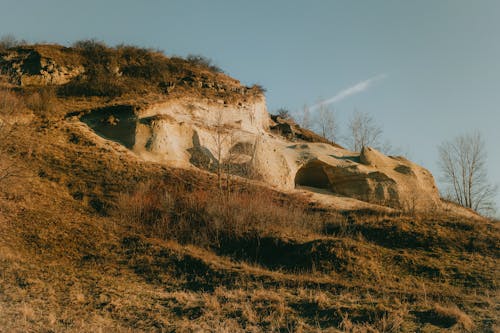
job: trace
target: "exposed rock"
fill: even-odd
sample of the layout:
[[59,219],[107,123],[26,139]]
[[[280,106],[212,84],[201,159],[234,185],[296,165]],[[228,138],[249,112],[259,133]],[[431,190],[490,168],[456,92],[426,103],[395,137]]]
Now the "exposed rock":
[[[73,78],[84,72],[84,67],[76,61],[75,54],[66,52],[64,47],[49,46],[50,48],[43,46],[21,47],[0,54],[0,68],[2,68],[2,73],[8,76],[11,83],[22,86],[61,85],[67,83]],[[46,54],[50,49],[50,55]]]
[[291,118],[284,119],[278,115],[270,115],[272,122],[273,122],[270,128],[272,132],[282,136],[289,140],[293,141],[297,140],[311,142],[319,142],[331,144],[337,147],[341,147],[340,146],[315,133],[314,132],[301,127]]
[[[204,102],[193,100],[178,100],[156,105],[143,110],[121,107],[95,110],[81,118],[103,136],[121,142],[143,159],[184,167],[197,167],[214,172],[218,163],[232,164],[230,170],[239,175],[256,177],[275,187],[286,190],[302,187],[322,189],[331,193],[391,207],[421,210],[439,205],[439,195],[432,176],[427,170],[401,157],[389,157],[368,146],[359,153],[351,152],[336,145],[322,142],[308,142],[299,138],[296,133],[305,133],[296,124],[274,117],[270,120],[263,98],[252,103],[229,107],[218,102]],[[216,158],[219,148],[223,154],[220,162]],[[280,135],[276,135],[276,128],[281,128]]]
[[[359,153],[351,152],[296,124],[293,120],[269,115],[266,109],[265,99],[259,86],[249,88],[241,86],[239,82],[227,76],[192,67],[175,80],[162,82],[160,87],[169,93],[178,84],[188,86],[197,91],[202,90],[206,93],[171,97],[168,101],[141,109],[128,105],[119,105],[93,110],[80,115],[80,119],[101,136],[120,143],[132,151],[141,159],[182,167],[197,168],[213,171],[221,164],[240,176],[258,178],[279,189],[291,190],[297,187],[315,188],[335,194],[393,207],[407,207],[413,209],[427,209],[439,204],[439,195],[432,176],[427,170],[401,157],[389,157],[367,146]],[[3,75],[7,75],[12,83],[23,86],[32,85],[60,85],[85,72],[81,55],[73,49],[50,45],[36,45],[8,50],[0,54],[0,67]],[[184,66],[188,65],[184,60],[161,58],[165,61],[178,62]],[[115,72],[120,74],[120,68],[116,67]],[[238,92],[232,95],[226,92]]]

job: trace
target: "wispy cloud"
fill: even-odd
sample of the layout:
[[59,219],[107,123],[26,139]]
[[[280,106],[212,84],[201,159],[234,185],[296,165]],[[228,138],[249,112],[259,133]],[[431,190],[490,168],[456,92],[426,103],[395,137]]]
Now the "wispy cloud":
[[381,74],[360,82],[352,86],[342,90],[332,97],[322,101],[318,103],[311,106],[310,109],[315,109],[323,105],[327,105],[331,104],[336,103],[348,97],[362,92],[366,90],[371,86],[378,81],[385,79],[388,76],[385,74]]

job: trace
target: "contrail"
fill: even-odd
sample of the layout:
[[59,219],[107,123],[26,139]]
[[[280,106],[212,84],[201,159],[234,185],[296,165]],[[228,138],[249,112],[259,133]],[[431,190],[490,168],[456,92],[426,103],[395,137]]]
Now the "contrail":
[[311,110],[315,109],[323,105],[326,105],[336,103],[350,96],[364,91],[376,82],[382,80],[388,76],[385,74],[381,74],[360,82],[339,92],[331,98],[324,100],[318,103],[311,106],[310,109]]

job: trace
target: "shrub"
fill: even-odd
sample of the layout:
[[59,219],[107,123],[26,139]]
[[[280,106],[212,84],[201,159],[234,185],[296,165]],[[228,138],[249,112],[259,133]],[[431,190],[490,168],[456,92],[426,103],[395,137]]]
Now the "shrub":
[[251,86],[250,89],[255,91],[261,94],[263,94],[267,91],[262,85],[258,84],[255,84]]
[[[73,44],[73,49],[83,59],[82,63],[86,71],[59,89],[60,93],[65,95],[86,96],[116,97],[126,93],[163,92],[170,92],[174,86],[181,87],[185,86],[200,87],[193,83],[202,83],[204,74],[200,70],[207,70],[213,73],[224,73],[221,69],[213,64],[211,60],[205,57],[196,55],[190,55],[185,59],[176,57],[168,58],[160,51],[128,45],[119,45],[111,48],[99,40],[91,39],[79,41]],[[221,94],[218,90],[214,88],[214,94]]]
[[159,51],[126,45],[121,45],[117,47],[121,71],[123,75],[133,78],[143,79],[151,82],[152,83],[158,84],[164,80],[166,75],[169,71],[168,59]]
[[276,112],[275,114],[281,118],[284,119],[291,119],[290,111],[288,109],[284,108],[279,108]]
[[73,48],[77,50],[84,58],[87,66],[96,66],[100,65],[109,66],[115,63],[116,65],[116,59],[114,50],[106,45],[104,42],[93,39],[85,40],[78,41],[73,44]]
[[164,237],[164,231],[161,227],[166,224],[173,206],[172,205],[171,197],[164,187],[157,189],[151,182],[139,184],[133,192],[119,195],[117,208],[119,216],[126,219],[135,225],[141,226],[159,236]]
[[0,51],[5,50],[23,45],[27,43],[25,40],[17,40],[16,37],[10,34],[9,34],[1,36],[0,39]]
[[61,88],[60,92],[65,95],[88,96],[98,96],[115,97],[123,94],[129,91],[119,76],[119,64],[116,50],[107,46],[104,42],[98,41],[94,39],[78,41],[74,43],[73,47],[84,58],[85,73],[80,75]]
[[13,92],[10,90],[4,89],[0,89],[0,114],[2,117],[15,115],[13,114],[25,108],[23,100]]
[[219,67],[214,64],[212,60],[206,57],[199,55],[191,55],[191,54],[186,57],[186,61],[190,64],[199,67],[207,69],[215,73],[223,73],[223,70]]
[[45,87],[37,90],[33,92],[25,97],[26,104],[30,109],[34,111],[42,114],[50,112],[54,106],[56,102],[56,95],[55,90],[51,87]]
[[307,212],[305,208],[297,205],[278,203],[268,197],[247,191],[226,193],[201,189],[190,191],[180,187],[168,189],[166,184],[150,183],[139,185],[135,191],[120,196],[117,207],[119,216],[129,222],[138,226],[151,236],[193,244],[205,247],[218,248],[222,241],[240,240],[248,237],[252,238],[275,234],[308,234],[322,231],[323,223],[319,214]]
[[85,75],[77,77],[59,89],[60,93],[67,96],[91,96],[112,97],[116,97],[130,91],[130,88],[125,85],[122,81],[106,72],[101,70],[94,70],[92,74],[89,72]]

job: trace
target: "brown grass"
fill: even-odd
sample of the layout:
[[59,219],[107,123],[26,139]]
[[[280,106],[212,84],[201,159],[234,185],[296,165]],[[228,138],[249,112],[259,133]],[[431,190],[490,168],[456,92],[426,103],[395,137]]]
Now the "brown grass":
[[435,304],[433,310],[436,315],[436,319],[447,322],[451,322],[455,325],[457,325],[462,329],[468,332],[472,332],[475,326],[471,318],[465,313],[459,309],[456,305],[452,305],[444,306],[437,304]]
[[[0,188],[0,330],[8,332],[138,332],[145,331],[286,332],[345,331],[358,332],[493,331],[498,324],[498,226],[494,223],[447,216],[411,216],[370,212],[341,212],[312,205],[292,196],[234,180],[231,192],[218,191],[215,177],[209,174],[169,168],[159,164],[140,162],[119,145],[101,140],[75,120],[65,118],[65,113],[99,107],[106,99],[62,99],[60,95],[46,118],[38,111],[30,122],[16,122],[14,128],[2,142],[0,161],[11,161],[25,172],[25,177]],[[12,101],[14,115],[30,93],[9,91],[4,94]]]
[[50,116],[54,114],[54,109],[57,104],[57,98],[55,89],[52,87],[42,87],[44,88],[39,88],[27,93],[25,97],[24,96],[25,103],[29,109],[33,110],[37,115],[44,117]]
[[143,230],[153,237],[176,240],[184,244],[192,244],[205,247],[217,248],[232,240],[241,240],[245,238],[263,237],[275,234],[282,235],[306,236],[321,233],[324,224],[317,213],[309,213],[301,206],[279,203],[270,198],[248,190],[226,192],[215,189],[210,190],[198,189],[191,191],[179,186],[172,187],[160,182],[149,182],[139,185],[132,193],[122,193],[119,197],[116,214],[134,225],[142,226]]

